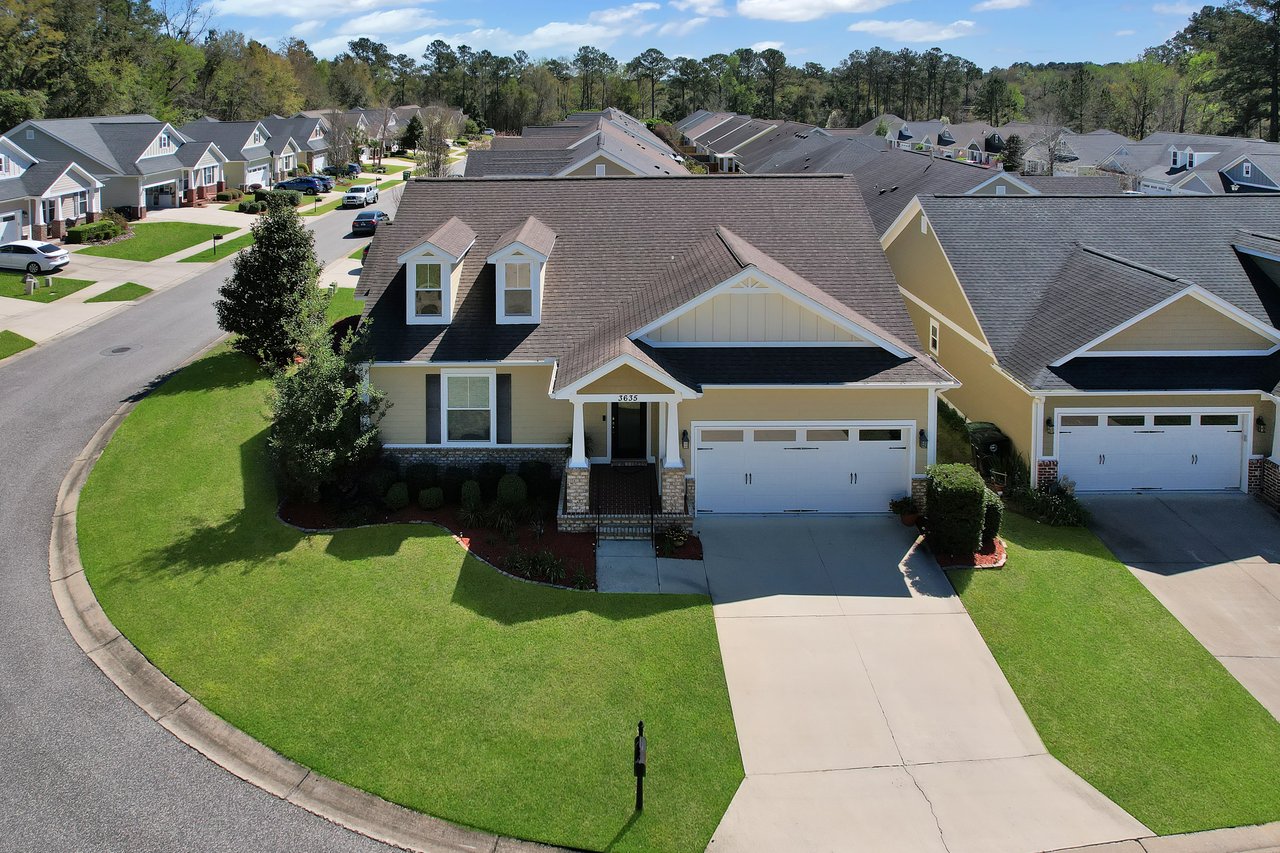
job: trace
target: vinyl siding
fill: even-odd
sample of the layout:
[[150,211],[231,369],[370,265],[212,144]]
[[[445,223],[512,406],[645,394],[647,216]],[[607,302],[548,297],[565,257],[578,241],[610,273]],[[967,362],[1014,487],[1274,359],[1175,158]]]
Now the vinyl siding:
[[634,368],[624,364],[597,380],[580,389],[581,394],[621,394],[625,393],[644,394],[669,394],[674,393],[671,388],[650,378]]
[[604,157],[595,157],[567,174],[573,176],[595,176],[595,166],[599,164],[605,166],[605,175],[620,176],[633,175],[638,173],[623,167]]
[[[978,196],[995,196],[1000,194],[995,190],[999,186],[1004,186],[1006,189],[1004,194],[1014,196],[1024,196],[1029,194],[1019,186],[1011,181],[1003,180],[992,182],[993,183],[967,194]],[[1055,171],[1062,174],[1059,166]]]
[[46,193],[46,196],[53,196],[76,193],[90,189],[90,184],[69,169],[64,175],[54,182]]
[[[1258,433],[1252,422],[1246,425],[1252,435],[1252,454],[1270,455],[1276,424],[1276,408],[1273,402],[1262,400],[1258,394],[1235,395],[1148,395],[1136,396],[1090,395],[1046,397],[1044,418],[1051,420],[1058,409],[1082,408],[1124,408],[1128,409],[1169,408],[1191,409],[1200,408],[1253,408],[1253,418],[1261,416],[1266,421],[1266,433]],[[1044,455],[1050,457],[1056,454],[1054,438],[1041,424],[1040,429],[1044,430]]]
[[1131,351],[1266,350],[1274,345],[1269,339],[1193,297],[1183,297],[1095,347],[1094,351],[1120,352]]
[[[903,229],[886,249],[886,257],[901,287],[933,307],[960,327],[981,340],[985,337],[970,307],[931,226],[926,234],[921,233],[920,222],[924,212],[919,212]],[[927,328],[921,340],[927,340]]]
[[[719,421],[751,422],[756,421],[916,421],[916,430],[928,428],[928,389],[916,388],[890,389],[858,388],[832,388],[828,389],[708,389],[701,398],[681,402],[678,407],[680,431],[690,430],[692,422]],[[915,473],[922,474],[927,463],[927,450],[919,447],[914,434],[909,439],[915,451]],[[690,464],[689,448],[681,448],[686,467]]]
[[119,177],[106,179],[102,194],[102,208],[129,207],[141,205],[140,188],[140,179],[135,177]]
[[844,329],[779,293],[721,293],[654,331],[650,337],[657,342],[846,342],[860,340]]
[[1243,164],[1247,161],[1242,161],[1224,172],[1227,177],[1237,183],[1274,188],[1278,187],[1277,183],[1256,164],[1252,164],[1252,173],[1250,177],[1246,178],[1243,173]]
[[160,148],[160,138],[161,134],[157,131],[157,136],[139,158],[140,160],[149,157],[172,154],[175,153],[179,145],[179,141],[175,133],[169,132],[170,144],[167,149]]

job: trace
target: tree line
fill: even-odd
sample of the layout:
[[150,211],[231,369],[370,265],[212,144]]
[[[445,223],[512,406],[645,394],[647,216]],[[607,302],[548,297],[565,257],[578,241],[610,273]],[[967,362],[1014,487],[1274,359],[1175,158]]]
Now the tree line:
[[533,59],[524,51],[503,55],[436,40],[419,56],[395,53],[383,43],[359,37],[334,59],[319,59],[302,39],[290,38],[273,47],[212,26],[207,7],[194,0],[7,0],[0,12],[0,125],[8,127],[26,118],[145,112],[179,123],[205,114],[231,121],[329,107],[437,104],[457,106],[483,124],[504,132],[560,120],[568,111],[612,106],[654,121],[674,121],[701,107],[831,126],[857,126],[884,112],[910,120],[944,117],[1001,124],[1014,118],[1066,125],[1082,133],[1105,127],[1137,138],[1157,130],[1280,137],[1280,0],[1235,0],[1224,7],[1202,7],[1179,34],[1126,63],[1018,63],[990,70],[941,49],[855,50],[831,68],[815,62],[792,64],[781,50],[742,48],[701,58],[667,55],[655,47],[624,60],[589,45],[563,57]]

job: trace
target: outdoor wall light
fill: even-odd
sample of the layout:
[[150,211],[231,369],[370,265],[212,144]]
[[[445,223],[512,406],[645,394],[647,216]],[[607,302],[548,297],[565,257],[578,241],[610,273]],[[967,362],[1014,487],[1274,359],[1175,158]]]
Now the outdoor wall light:
[[918,436],[918,443],[920,448],[927,448],[928,444],[928,436],[926,430],[920,428]]
[[1260,416],[1256,418],[1255,423],[1256,431],[1260,434],[1265,434],[1267,430],[1266,420]]
[[682,431],[681,436],[681,445],[683,449],[688,449],[689,445],[689,433],[687,429]]
[[1051,417],[1045,419],[1045,429],[1047,433],[1052,434],[1054,433],[1054,421]]

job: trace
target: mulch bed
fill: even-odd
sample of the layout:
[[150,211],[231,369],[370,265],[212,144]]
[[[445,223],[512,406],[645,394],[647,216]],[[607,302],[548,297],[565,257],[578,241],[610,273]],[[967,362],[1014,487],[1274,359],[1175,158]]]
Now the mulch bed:
[[991,569],[1004,567],[1007,559],[1006,549],[1002,540],[997,536],[991,545],[983,548],[983,550],[970,555],[950,555],[934,553],[934,557],[943,569],[969,568],[982,569]]
[[[703,554],[702,543],[697,536],[690,535],[684,544],[670,553],[664,554],[660,545],[655,545],[656,556],[663,558],[678,559],[703,560]],[[657,538],[661,540],[660,534]]]
[[[453,533],[465,548],[480,558],[504,571],[527,580],[549,583],[545,578],[528,576],[508,567],[508,558],[516,548],[527,553],[549,550],[563,561],[567,571],[564,579],[553,584],[566,588],[596,589],[595,536],[589,533],[565,533],[557,530],[554,521],[549,521],[543,534],[538,537],[529,525],[521,525],[513,543],[492,529],[469,527],[460,524],[457,507],[445,507],[430,512],[412,505],[399,511],[380,511],[367,518],[365,524],[434,523]],[[339,530],[345,528],[334,508],[323,504],[304,504],[284,503],[279,510],[279,517],[287,523],[311,530]]]

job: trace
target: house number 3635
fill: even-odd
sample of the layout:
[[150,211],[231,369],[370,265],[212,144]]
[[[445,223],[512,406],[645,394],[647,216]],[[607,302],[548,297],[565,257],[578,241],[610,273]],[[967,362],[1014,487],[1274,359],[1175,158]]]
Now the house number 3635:
[[617,394],[617,402],[637,402],[639,394]]

